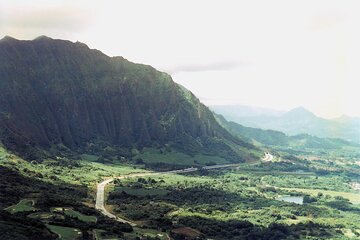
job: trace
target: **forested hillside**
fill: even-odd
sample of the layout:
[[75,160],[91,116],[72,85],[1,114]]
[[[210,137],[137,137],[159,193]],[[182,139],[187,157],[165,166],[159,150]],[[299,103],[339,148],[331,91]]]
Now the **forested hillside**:
[[254,158],[255,156],[246,155],[249,149],[256,149],[254,146],[231,135],[217,123],[212,114],[193,94],[172,81],[171,77],[167,74],[156,70],[150,66],[132,63],[121,57],[109,57],[97,50],[90,49],[83,43],[52,39],[44,36],[31,41],[22,41],[7,37],[0,41],[0,139],[7,148],[29,159],[38,159],[50,154],[55,155],[66,150],[83,152],[90,151],[93,146],[110,147],[116,150],[121,147],[130,148],[169,146],[188,154],[203,153],[220,156],[235,161],[243,161],[245,157]]

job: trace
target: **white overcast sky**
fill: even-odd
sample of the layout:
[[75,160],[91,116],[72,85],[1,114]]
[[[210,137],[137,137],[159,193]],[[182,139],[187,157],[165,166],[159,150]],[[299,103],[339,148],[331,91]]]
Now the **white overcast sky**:
[[360,1],[328,0],[294,1],[290,0],[278,1],[225,1],[194,1],[149,0],[111,1],[58,1],[54,0],[32,1],[0,0],[0,37],[7,35],[20,39],[32,39],[40,35],[83,42],[91,48],[96,48],[111,56],[122,56],[132,61],[151,65],[172,75],[173,79],[186,87],[199,97],[207,105],[234,104],[260,106],[283,110],[302,106],[323,117],[336,117],[340,115],[360,116]]

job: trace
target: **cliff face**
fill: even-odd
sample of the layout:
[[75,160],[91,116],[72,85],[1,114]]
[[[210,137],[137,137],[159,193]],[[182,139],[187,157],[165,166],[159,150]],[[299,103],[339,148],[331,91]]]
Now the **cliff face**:
[[109,57],[97,50],[91,50],[84,44],[41,37],[31,41],[22,41],[6,37],[0,41],[0,139],[6,147],[23,155],[28,155],[34,147],[45,149],[57,144],[62,144],[71,149],[78,149],[95,139],[99,139],[113,145],[122,146],[150,146],[156,144],[172,143],[181,148],[186,145],[195,145],[203,151],[207,142],[222,144],[221,139],[250,148],[253,146],[236,138],[218,125],[211,112],[194,97],[190,92],[173,82],[170,76],[149,66],[132,63],[121,57]]

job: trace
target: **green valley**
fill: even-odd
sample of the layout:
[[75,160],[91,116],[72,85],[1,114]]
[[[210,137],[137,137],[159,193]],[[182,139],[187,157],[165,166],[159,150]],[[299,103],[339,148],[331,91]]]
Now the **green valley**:
[[359,144],[342,139],[322,138],[306,134],[290,136],[278,131],[245,127],[213,113],[190,91],[173,81],[170,75],[147,65],[133,63],[121,57],[110,57],[81,43],[42,36],[30,41],[4,37],[0,43],[0,239],[40,240],[45,239],[121,239],[140,240],[263,239],[360,239],[360,149]]
[[[359,219],[360,205],[359,192],[351,187],[351,182],[357,180],[351,173],[351,168],[344,166],[340,161],[327,170],[327,164],[318,160],[288,159],[284,156],[276,157],[270,162],[250,164],[242,164],[235,168],[227,169],[201,170],[182,174],[154,175],[127,178],[116,180],[107,187],[106,208],[118,216],[136,222],[136,228],[119,224],[118,231],[107,227],[107,222],[115,220],[107,220],[93,209],[96,183],[107,177],[125,176],[131,174],[152,173],[143,169],[143,165],[134,165],[127,163],[99,163],[86,160],[76,162],[79,166],[61,167],[61,178],[55,178],[60,169],[49,161],[42,163],[30,163],[2,149],[2,158],[1,165],[5,172],[17,171],[22,174],[16,178],[32,177],[31,185],[18,192],[16,200],[7,199],[6,202],[17,204],[10,207],[21,205],[31,206],[30,212],[14,212],[7,216],[16,219],[18,214],[45,226],[41,234],[64,234],[64,239],[77,233],[82,236],[97,236],[101,238],[125,236],[127,240],[139,237],[151,239],[167,239],[168,236],[175,239],[188,238],[199,239],[208,237],[216,239],[242,239],[246,238],[267,239],[273,237],[277,239],[299,238],[320,239],[351,239],[360,236]],[[277,200],[282,196],[298,196],[303,198],[303,205]],[[51,193],[42,192],[44,188],[61,197],[55,200]],[[30,205],[27,199],[34,201],[34,206]],[[5,184],[9,190],[16,187]],[[38,186],[40,180],[45,186]],[[324,168],[321,173],[318,168]]]

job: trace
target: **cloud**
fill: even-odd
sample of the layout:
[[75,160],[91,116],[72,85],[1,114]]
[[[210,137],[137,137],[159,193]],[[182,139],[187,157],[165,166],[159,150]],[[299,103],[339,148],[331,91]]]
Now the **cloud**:
[[136,1],[115,0],[111,1],[67,0],[0,0],[0,38],[6,35],[21,39],[32,39],[40,35],[84,42],[90,47],[98,49],[111,56],[123,56],[131,61],[148,64],[173,75],[173,80],[188,88],[198,96],[211,98],[206,101],[230,102],[284,109],[299,105],[303,105],[323,116],[335,115],[341,111],[334,106],[339,102],[346,102],[346,114],[360,115],[360,108],[353,102],[360,102],[357,85],[360,74],[359,64],[360,60],[360,35],[358,31],[360,24],[359,6],[358,1],[319,0],[311,1],[262,1],[259,9],[259,1],[229,1],[225,4],[221,1],[144,1],[140,4]]
[[24,4],[21,8],[17,6],[13,8],[9,8],[3,13],[2,20],[7,24],[4,24],[9,32],[20,32],[21,30],[25,32],[34,32],[40,30],[46,32],[54,31],[61,32],[75,32],[80,31],[88,26],[91,20],[91,11],[85,11],[82,8],[75,6],[70,7],[65,5],[57,6],[44,6],[32,7]]
[[174,74],[182,72],[198,72],[217,71],[226,71],[236,69],[240,67],[241,66],[246,65],[248,64],[237,62],[239,61],[224,61],[222,62],[215,62],[203,64],[191,64],[181,65],[168,69],[167,72]]
[[346,15],[341,13],[333,12],[331,13],[325,13],[313,16],[310,20],[310,25],[309,25],[311,30],[320,31],[318,30],[331,29],[336,28],[338,25],[343,24],[346,20]]

